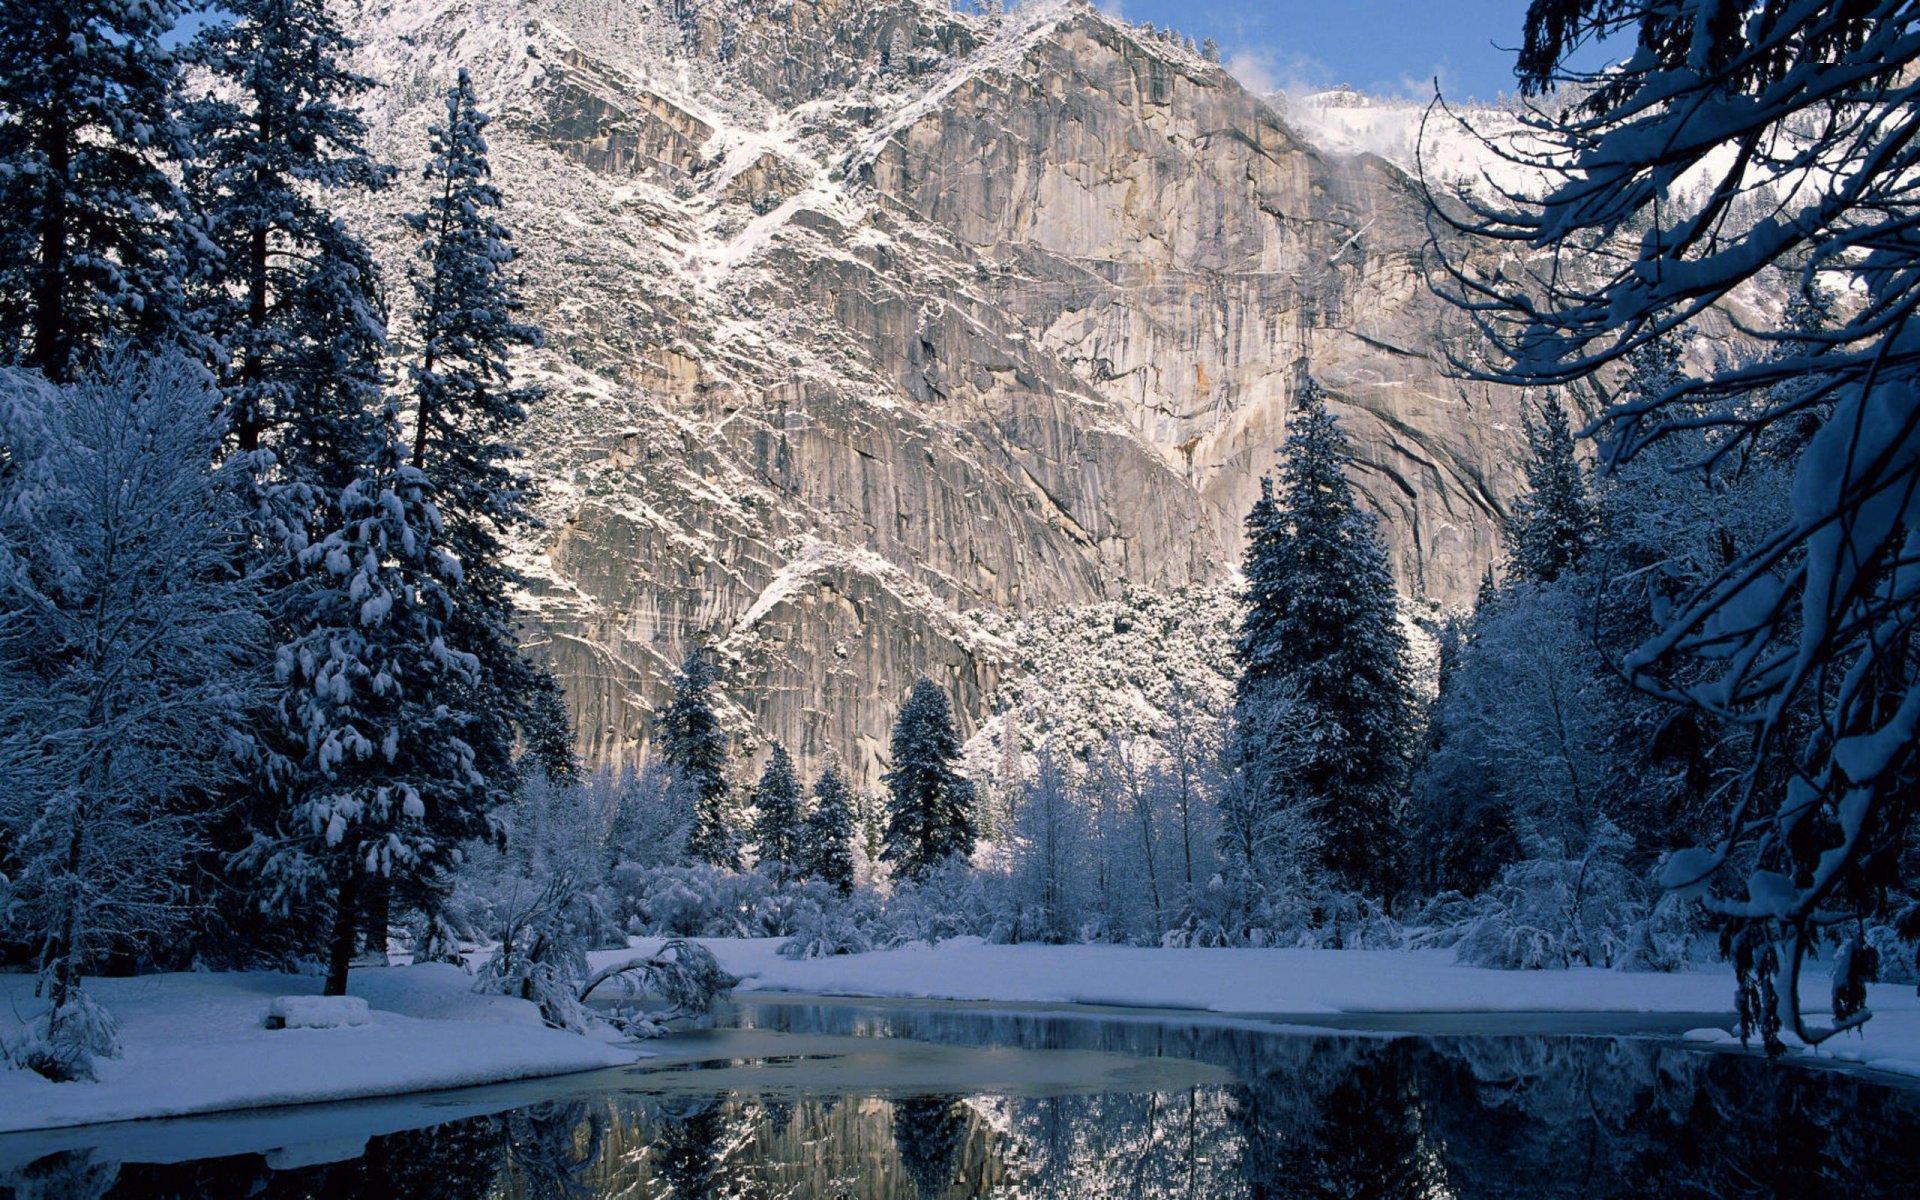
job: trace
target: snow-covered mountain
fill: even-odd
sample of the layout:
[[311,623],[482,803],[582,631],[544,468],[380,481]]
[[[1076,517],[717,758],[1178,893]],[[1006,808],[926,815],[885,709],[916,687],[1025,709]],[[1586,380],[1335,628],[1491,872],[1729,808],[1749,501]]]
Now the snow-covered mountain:
[[[1395,569],[1408,595],[1436,604],[1466,599],[1495,549],[1499,507],[1517,476],[1518,398],[1445,378],[1441,352],[1458,323],[1424,288],[1422,204],[1403,170],[1377,156],[1319,150],[1218,66],[1074,1],[976,18],[936,0],[351,0],[363,68],[387,84],[370,109],[383,155],[417,163],[442,90],[464,65],[493,112],[492,159],[521,248],[531,311],[549,342],[528,364],[551,388],[532,445],[548,530],[525,554],[542,640],[570,693],[585,753],[600,760],[637,754],[666,675],[698,636],[712,636],[728,659],[737,722],[783,740],[804,763],[834,746],[871,778],[894,710],[916,672],[947,685],[970,728],[1012,662],[1007,616],[1224,577],[1237,561],[1240,521],[1274,455],[1302,360],[1331,391],[1358,450],[1359,483],[1387,521]],[[394,218],[417,202],[402,186],[361,215],[399,273],[409,250]]]

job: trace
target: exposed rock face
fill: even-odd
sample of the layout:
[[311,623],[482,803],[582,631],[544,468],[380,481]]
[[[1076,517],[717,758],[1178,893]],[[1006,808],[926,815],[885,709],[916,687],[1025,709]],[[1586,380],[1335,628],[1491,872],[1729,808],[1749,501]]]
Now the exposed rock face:
[[[466,64],[497,114],[492,152],[548,345],[529,365],[551,385],[532,447],[549,527],[526,557],[542,639],[571,695],[584,753],[600,761],[640,754],[665,675],[699,635],[724,651],[739,724],[785,742],[804,763],[835,747],[868,779],[878,774],[894,709],[918,672],[949,686],[965,721],[977,717],[1006,661],[1002,614],[1111,596],[1126,581],[1160,588],[1222,577],[1238,559],[1239,523],[1276,451],[1303,360],[1333,395],[1356,447],[1355,477],[1385,518],[1396,572],[1410,596],[1440,604],[1465,600],[1496,548],[1499,503],[1515,484],[1519,399],[1444,378],[1442,349],[1461,336],[1422,283],[1423,205],[1403,173],[1379,159],[1321,154],[1219,68],[1077,4],[990,20],[952,13],[939,0],[493,0],[363,0],[352,10],[370,71],[396,86],[375,119],[390,159],[417,162],[437,89]],[[382,219],[396,265],[407,249]]]

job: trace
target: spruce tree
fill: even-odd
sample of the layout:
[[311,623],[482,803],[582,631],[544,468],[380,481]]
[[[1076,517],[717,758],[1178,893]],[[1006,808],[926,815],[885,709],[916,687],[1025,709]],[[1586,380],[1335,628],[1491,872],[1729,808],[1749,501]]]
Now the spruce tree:
[[231,19],[201,31],[191,56],[218,84],[183,110],[192,150],[183,180],[223,260],[224,273],[200,299],[203,321],[224,341],[223,376],[235,443],[248,454],[271,442],[283,479],[337,491],[372,461],[379,436],[367,419],[379,411],[386,326],[375,266],[365,247],[327,207],[331,195],[382,186],[393,172],[370,157],[362,144],[367,128],[353,102],[374,84],[342,64],[353,47],[322,0],[228,0],[220,6]]
[[883,778],[890,791],[890,813],[884,837],[883,857],[903,876],[916,880],[952,855],[971,855],[975,839],[972,786],[954,767],[960,748],[947,695],[927,678],[917,679],[897,718],[891,741],[892,766]]
[[413,893],[456,858],[458,843],[489,831],[487,785],[465,736],[471,721],[447,699],[470,686],[477,666],[473,656],[448,647],[445,636],[451,607],[447,586],[459,578],[458,562],[436,543],[442,528],[423,475],[407,464],[393,413],[381,422],[389,433],[368,470],[339,494],[341,523],[298,555],[301,568],[284,613],[299,634],[279,651],[280,713],[293,737],[282,741],[276,778],[284,802],[278,840],[265,850],[261,868],[282,908],[310,900],[319,886],[330,890],[332,925],[326,993],[343,994],[369,887],[399,885]]
[[1543,585],[1555,582],[1563,573],[1578,569],[1591,548],[1595,532],[1595,517],[1584,473],[1575,455],[1574,441],[1566,415],[1557,399],[1550,398],[1540,405],[1537,419],[1529,414],[1525,427],[1530,453],[1525,467],[1529,491],[1517,501],[1508,524],[1509,578]]
[[477,659],[462,646],[452,595],[462,576],[427,476],[411,463],[383,372],[388,339],[378,274],[370,253],[329,207],[336,195],[383,186],[392,173],[364,150],[365,125],[353,104],[373,83],[342,65],[353,47],[321,0],[236,0],[222,6],[230,19],[201,32],[191,53],[215,84],[183,110],[193,149],[183,180],[226,270],[199,294],[200,317],[221,340],[220,373],[237,460],[252,470],[258,516],[256,551],[274,586],[278,693],[264,709],[258,734],[266,770],[249,793],[248,862],[268,885],[265,907],[287,919],[300,951],[311,952],[316,909],[328,919],[329,991],[341,989],[363,924],[375,949],[384,950],[389,896],[429,904],[458,841],[486,829],[493,762],[474,755]]
[[454,642],[477,656],[479,666],[469,707],[482,719],[471,735],[483,771],[504,778],[518,742],[523,753],[537,754],[552,779],[568,773],[571,735],[556,728],[558,686],[544,666],[526,657],[519,644],[511,589],[517,578],[506,563],[508,534],[534,524],[525,506],[530,481],[512,465],[522,456],[511,440],[526,421],[528,405],[540,398],[540,387],[515,383],[509,359],[514,349],[541,345],[541,330],[515,319],[521,305],[510,269],[515,257],[510,235],[498,219],[503,197],[491,182],[485,131],[491,119],[478,109],[468,74],[463,69],[445,99],[445,120],[430,129],[430,156],[424,173],[431,190],[426,210],[404,218],[420,240],[412,273],[412,331],[418,347],[409,374],[414,413],[410,463],[428,477],[446,524],[446,543],[462,564],[449,631]]
[[0,237],[0,360],[34,367],[55,381],[69,381],[87,358],[115,333],[137,336],[147,347],[181,317],[184,201],[165,167],[185,151],[175,112],[178,66],[160,42],[184,8],[173,0],[11,0],[0,7]]
[[782,879],[792,875],[799,860],[799,850],[802,827],[801,786],[790,757],[782,745],[776,742],[755,791],[756,818],[754,824],[754,835],[758,844],[758,860]]
[[797,862],[803,878],[816,880],[832,885],[843,895],[851,894],[854,882],[855,805],[853,793],[838,762],[830,759],[814,787],[815,806],[805,819],[797,852]]
[[[1260,791],[1282,786],[1317,801],[1324,832],[1323,865],[1347,886],[1379,897],[1391,894],[1399,849],[1394,810],[1413,741],[1414,705],[1393,583],[1375,519],[1360,509],[1345,470],[1350,448],[1317,383],[1305,377],[1291,418],[1276,490],[1267,484],[1249,514],[1245,567],[1248,608],[1234,649],[1240,666],[1235,713],[1243,763]],[[1278,725],[1304,719],[1318,726],[1305,750]]]
[[673,790],[692,815],[692,828],[686,848],[690,859],[738,871],[741,865],[741,838],[727,778],[728,740],[715,713],[713,692],[718,673],[717,658],[709,647],[699,646],[689,653],[672,682],[671,702],[656,716],[656,732],[661,756],[673,774]]

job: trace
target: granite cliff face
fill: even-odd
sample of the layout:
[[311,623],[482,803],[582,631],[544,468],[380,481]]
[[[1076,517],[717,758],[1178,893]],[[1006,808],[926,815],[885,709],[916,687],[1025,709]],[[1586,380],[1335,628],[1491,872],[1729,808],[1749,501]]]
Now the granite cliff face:
[[[549,342],[528,364],[550,387],[531,445],[548,529],[524,554],[542,644],[569,689],[585,754],[602,761],[641,754],[666,674],[698,636],[712,638],[728,660],[735,721],[813,761],[834,747],[871,779],[879,771],[892,712],[917,672],[947,685],[971,721],[1012,663],[1008,616],[1111,596],[1126,582],[1161,589],[1222,578],[1238,559],[1239,523],[1278,447],[1302,361],[1332,393],[1356,446],[1355,476],[1385,520],[1397,575],[1409,597],[1438,606],[1467,599],[1496,548],[1498,511],[1516,482],[1519,399],[1444,378],[1442,348],[1463,335],[1421,282],[1422,204],[1404,173],[1379,158],[1321,153],[1217,66],[1074,2],[986,20],[934,0],[358,0],[349,7],[367,70],[391,85],[372,114],[388,159],[416,163],[439,89],[466,65],[494,113],[493,162],[522,251],[530,308]],[[408,249],[387,219],[413,202],[403,189],[366,214],[399,272]]]

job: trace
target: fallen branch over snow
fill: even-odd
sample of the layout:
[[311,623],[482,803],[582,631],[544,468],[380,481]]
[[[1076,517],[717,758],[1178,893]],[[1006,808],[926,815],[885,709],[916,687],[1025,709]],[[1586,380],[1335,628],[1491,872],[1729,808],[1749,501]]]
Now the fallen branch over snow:
[[[609,964],[587,977],[576,996],[582,1003],[602,984],[618,978],[629,995],[643,989],[669,1002],[669,1009],[640,1015],[639,1022],[656,1029],[659,1023],[675,1017],[706,1014],[716,999],[737,984],[740,979],[724,970],[709,948],[683,939],[670,939],[656,953]],[[634,1023],[633,1017],[622,1023],[623,1029]]]

